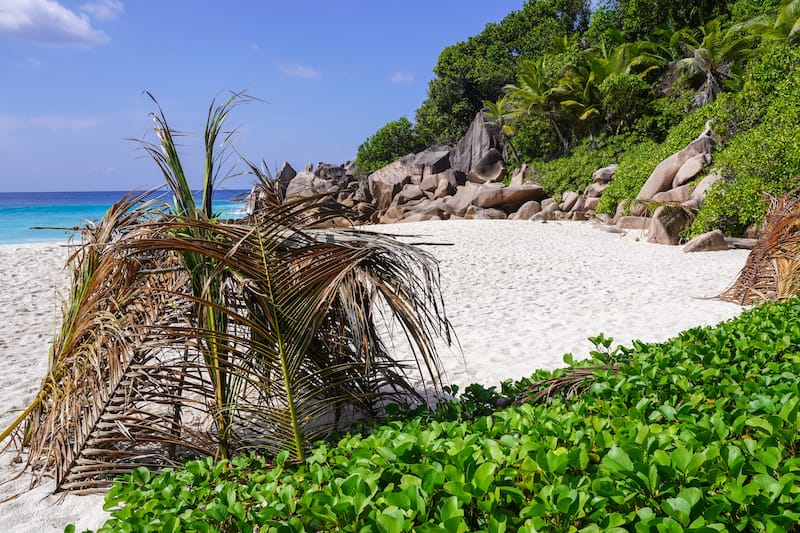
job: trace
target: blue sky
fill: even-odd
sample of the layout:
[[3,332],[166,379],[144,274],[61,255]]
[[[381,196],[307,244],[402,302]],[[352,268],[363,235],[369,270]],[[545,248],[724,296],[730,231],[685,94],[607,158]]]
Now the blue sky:
[[[340,163],[355,156],[358,145],[385,123],[405,115],[413,120],[414,112],[424,99],[435,62],[442,48],[480,32],[487,22],[499,22],[508,12],[521,8],[524,1],[426,0],[291,1],[243,0],[0,0],[0,191],[124,190],[146,188],[163,183],[156,168],[129,138],[153,138],[149,114],[155,107],[142,91],[152,92],[165,110],[172,127],[191,134],[183,139],[186,165],[198,184],[202,155],[199,139],[210,100],[230,90],[243,90],[265,101],[237,108],[228,126],[240,128],[233,144],[242,155],[275,168],[286,159],[296,167],[321,161]],[[247,188],[250,179],[242,176],[225,184],[231,188]]]

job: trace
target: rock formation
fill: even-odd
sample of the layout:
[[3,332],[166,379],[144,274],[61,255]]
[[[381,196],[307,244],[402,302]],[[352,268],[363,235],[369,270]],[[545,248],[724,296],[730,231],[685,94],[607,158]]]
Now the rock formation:
[[[667,158],[657,165],[635,199],[640,200],[651,200],[655,194],[668,190],[672,187],[677,175],[681,174],[683,178],[695,170],[699,163],[700,169],[690,177],[695,177],[702,168],[705,157],[710,155],[716,140],[709,123],[706,123],[706,129],[683,149]],[[681,173],[682,168],[688,163],[687,170]]]
[[[674,245],[680,243],[681,233],[692,220],[692,214],[703,202],[708,191],[721,177],[713,171],[695,183],[710,162],[715,136],[708,123],[703,132],[683,149],[662,161],[651,174],[632,204],[620,204],[614,217],[595,214],[603,194],[614,177],[618,165],[614,164],[594,170],[586,190],[566,191],[559,202],[547,196],[543,188],[535,182],[532,170],[524,164],[512,173],[509,185],[504,185],[505,169],[499,132],[478,113],[466,134],[453,149],[446,146],[432,146],[421,152],[407,155],[365,177],[355,177],[353,161],[338,166],[321,162],[315,168],[310,164],[298,174],[285,162],[275,177],[285,190],[287,198],[326,195],[352,211],[352,220],[339,223],[388,223],[457,218],[478,219],[506,219],[527,221],[567,220],[582,221],[589,220],[605,231],[621,233],[632,230],[644,231],[649,242]],[[688,244],[685,251],[721,249],[720,235],[713,234]],[[659,204],[652,217],[642,216]]]
[[479,112],[473,120],[466,134],[459,142],[452,152],[450,157],[451,167],[468,175],[493,148],[502,154],[502,136],[498,127],[494,124],[487,122],[483,113]]

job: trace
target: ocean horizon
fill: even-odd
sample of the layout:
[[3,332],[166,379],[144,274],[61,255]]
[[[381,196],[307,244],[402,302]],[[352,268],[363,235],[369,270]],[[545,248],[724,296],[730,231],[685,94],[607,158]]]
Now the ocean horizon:
[[[16,244],[46,242],[64,242],[73,237],[79,237],[79,233],[66,228],[84,227],[87,223],[100,220],[108,209],[130,191],[72,191],[70,192],[0,192],[0,244]],[[213,208],[223,218],[238,218],[244,215],[245,202],[235,200],[246,195],[248,190],[233,190],[219,189],[214,191]],[[165,203],[172,204],[172,194],[163,189],[154,192],[154,196],[162,196]],[[60,228],[66,229],[31,229],[35,227]]]

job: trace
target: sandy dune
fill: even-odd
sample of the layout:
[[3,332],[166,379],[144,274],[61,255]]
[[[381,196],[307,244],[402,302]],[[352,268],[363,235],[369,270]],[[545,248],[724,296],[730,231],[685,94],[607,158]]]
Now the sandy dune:
[[[528,377],[535,369],[561,366],[563,353],[572,352],[576,358],[585,357],[592,346],[586,338],[602,332],[624,345],[637,338],[647,341],[665,340],[690,327],[716,323],[738,314],[740,307],[710,299],[728,286],[744,264],[747,252],[737,251],[684,254],[679,247],[650,245],[636,239],[635,233],[623,237],[598,231],[587,224],[576,223],[501,221],[450,221],[381,226],[380,231],[425,237],[421,240],[454,244],[426,248],[440,259],[443,291],[449,315],[459,339],[464,354],[449,350],[441,353],[449,380],[462,386],[476,381],[491,386],[507,378]],[[62,267],[67,254],[64,246],[52,245],[0,245],[0,358],[4,370],[0,376],[0,423],[4,428],[34,397],[47,366],[47,353],[58,315],[58,292],[65,289],[67,278]],[[0,504],[0,530],[23,532],[60,532],[67,523],[76,522],[79,530],[99,527],[104,519],[101,496],[56,498],[48,495],[53,486],[47,484]],[[13,463],[16,453],[4,452],[0,459],[0,501],[27,490],[28,478],[13,479],[20,467]]]

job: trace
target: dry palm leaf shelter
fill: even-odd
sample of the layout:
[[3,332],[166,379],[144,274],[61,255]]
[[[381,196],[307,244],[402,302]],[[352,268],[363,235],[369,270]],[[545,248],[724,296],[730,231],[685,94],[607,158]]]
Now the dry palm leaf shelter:
[[721,299],[742,305],[749,305],[764,301],[779,301],[800,294],[800,198],[793,194],[772,198],[758,240],[750,253],[742,270],[734,284],[721,295]]
[[[434,394],[440,387],[439,363],[433,342],[439,337],[449,340],[450,328],[443,311],[436,260],[425,251],[387,236],[362,231],[320,229],[328,218],[343,215],[326,209],[321,199],[280,202],[266,177],[255,169],[262,187],[259,213],[233,224],[214,219],[210,199],[228,134],[221,127],[229,112],[248,97],[235,93],[223,103],[209,108],[205,137],[206,159],[202,205],[196,205],[162,109],[153,115],[160,144],[143,144],[165,175],[175,201],[173,206],[160,205],[146,196],[125,198],[111,208],[100,222],[83,230],[82,242],[71,257],[72,281],[61,324],[51,349],[48,373],[36,398],[2,436],[29,450],[27,466],[36,473],[35,480],[53,473],[57,490],[90,491],[106,486],[113,477],[139,466],[162,467],[192,456],[225,456],[253,449],[274,453],[288,449],[291,458],[301,460],[309,443],[360,418],[372,416],[387,401],[420,401],[420,381]],[[395,360],[388,348],[385,328],[393,324],[403,333],[413,353],[412,362]]]

